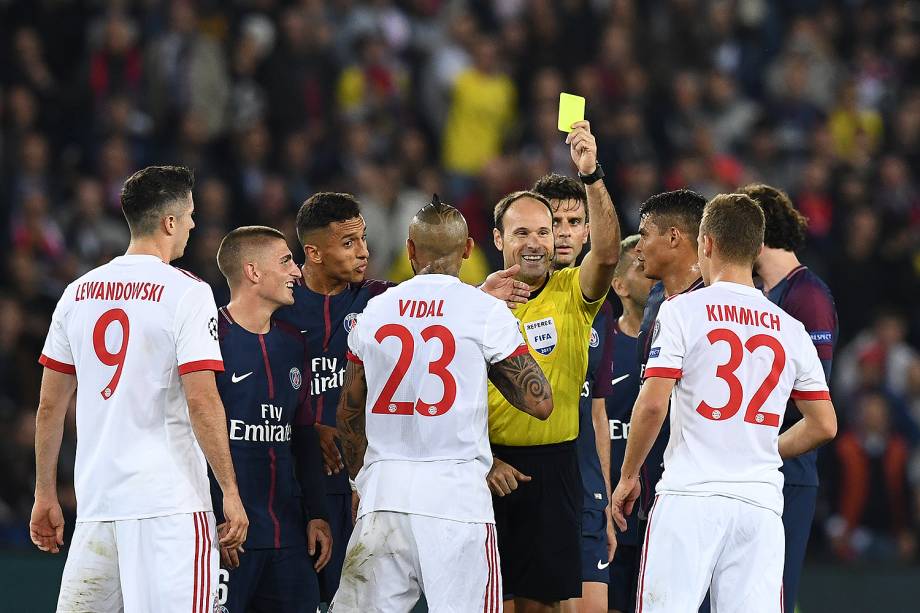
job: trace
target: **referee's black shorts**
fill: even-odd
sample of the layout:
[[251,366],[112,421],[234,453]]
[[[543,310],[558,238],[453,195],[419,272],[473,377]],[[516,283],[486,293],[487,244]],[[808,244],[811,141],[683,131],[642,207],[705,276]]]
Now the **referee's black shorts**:
[[581,557],[582,485],[574,441],[556,444],[518,447],[493,445],[493,455],[533,479],[519,484],[518,489],[505,497],[493,496],[496,524],[505,598],[520,597],[548,603],[581,596]]

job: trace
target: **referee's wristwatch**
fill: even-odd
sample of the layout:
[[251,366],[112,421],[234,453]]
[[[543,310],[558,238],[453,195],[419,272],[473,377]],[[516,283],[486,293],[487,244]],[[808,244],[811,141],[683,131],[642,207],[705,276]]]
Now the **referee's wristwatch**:
[[579,172],[578,175],[583,184],[590,185],[604,178],[605,174],[602,167],[600,163],[598,162],[595,169],[592,173],[586,175]]

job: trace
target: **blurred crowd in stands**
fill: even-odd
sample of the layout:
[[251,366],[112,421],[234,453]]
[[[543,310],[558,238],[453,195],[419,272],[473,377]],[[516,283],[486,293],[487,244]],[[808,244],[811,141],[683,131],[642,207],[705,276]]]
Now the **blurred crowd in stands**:
[[[27,524],[33,489],[33,424],[42,369],[36,363],[56,300],[67,282],[124,251],[129,234],[119,209],[119,189],[130,172],[149,164],[180,163],[196,169],[196,227],[181,265],[211,282],[219,305],[229,297],[214,258],[220,239],[232,226],[260,223],[284,229],[297,253],[293,219],[301,202],[318,189],[354,192],[362,203],[371,251],[370,276],[401,280],[411,274],[403,252],[407,221],[435,192],[464,211],[478,247],[463,276],[475,283],[501,262],[491,240],[491,209],[500,197],[548,172],[575,173],[556,120],[559,91],[582,94],[626,235],[637,230],[639,203],[657,191],[687,186],[708,197],[757,180],[785,189],[810,220],[808,244],[800,259],[826,279],[836,298],[840,327],[833,388],[842,426],[838,440],[820,454],[823,483],[811,554],[845,560],[916,560],[920,520],[920,154],[920,1],[805,0],[136,0],[0,0],[0,244],[5,254],[0,287],[0,547],[29,547]],[[75,443],[71,418],[61,462],[62,498],[73,520],[72,460]]]

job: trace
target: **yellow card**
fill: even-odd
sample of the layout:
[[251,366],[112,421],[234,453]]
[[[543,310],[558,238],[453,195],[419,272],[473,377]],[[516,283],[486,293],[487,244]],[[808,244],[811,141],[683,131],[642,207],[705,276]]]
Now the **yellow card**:
[[565,132],[571,132],[573,123],[584,120],[585,104],[585,98],[581,96],[565,93],[560,93],[558,123],[558,130]]

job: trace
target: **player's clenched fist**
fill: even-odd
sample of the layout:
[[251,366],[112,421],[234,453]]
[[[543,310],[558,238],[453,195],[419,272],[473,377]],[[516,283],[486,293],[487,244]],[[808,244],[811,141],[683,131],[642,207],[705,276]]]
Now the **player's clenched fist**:
[[641,485],[638,477],[628,478],[623,477],[619,482],[613,493],[611,501],[611,509],[614,521],[622,532],[627,530],[626,516],[632,514],[634,504],[639,497],[641,492]]
[[492,467],[487,476],[487,481],[491,491],[496,495],[501,496],[505,496],[517,489],[519,482],[529,482],[533,478],[522,473],[512,466],[496,458],[495,457]]

